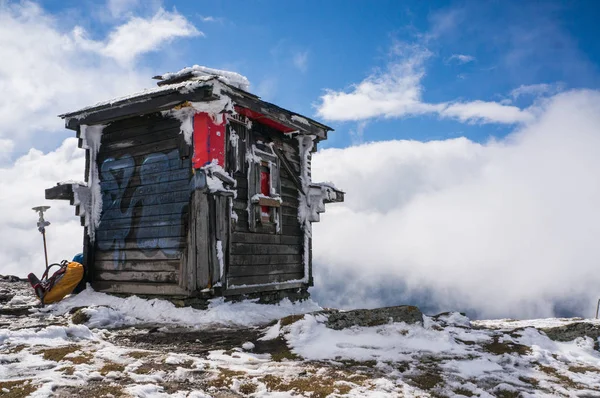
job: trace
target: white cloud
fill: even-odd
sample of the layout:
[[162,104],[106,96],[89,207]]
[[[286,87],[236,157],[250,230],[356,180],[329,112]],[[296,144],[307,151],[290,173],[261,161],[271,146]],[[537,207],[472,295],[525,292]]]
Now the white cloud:
[[419,46],[405,46],[398,50],[396,45],[394,52],[402,56],[402,61],[389,65],[385,72],[375,72],[364,80],[347,91],[338,91],[328,90],[321,98],[321,102],[317,107],[317,111],[320,116],[328,120],[347,121],[354,121],[380,117],[395,118],[427,114],[432,114],[445,118],[453,118],[465,122],[488,123],[504,123],[508,124],[519,123],[531,120],[530,112],[516,107],[495,102],[488,102],[479,100],[463,102],[429,103],[422,100],[423,89],[421,82],[425,74],[424,62],[432,55],[427,49]]
[[507,105],[495,102],[489,102],[477,100],[475,101],[450,103],[440,112],[440,116],[454,118],[462,122],[487,123],[503,123],[507,124],[528,122],[532,120],[533,116],[531,112],[522,110],[515,106]]
[[197,30],[185,17],[180,14],[160,9],[152,18],[148,19],[137,17],[133,17],[110,33],[107,39],[102,42],[92,40],[87,38],[85,32],[80,28],[74,31],[75,41],[85,49],[95,51],[107,57],[111,57],[121,64],[128,64],[134,61],[139,55],[160,49],[162,45],[171,41],[176,38],[184,37],[203,36],[203,33]]
[[[142,51],[153,50],[151,44],[159,45],[159,38],[167,40],[171,31],[171,37],[191,28],[182,16],[162,11],[149,20],[135,18],[114,30],[100,47],[90,48],[90,42],[82,38],[82,30],[69,26],[46,13],[34,3],[8,4],[0,2],[0,92],[4,93],[0,98],[0,138],[17,138],[16,147],[31,146],[31,133],[35,131],[44,132],[36,137],[36,141],[52,140],[50,132],[64,132],[64,124],[56,115],[117,96],[124,95],[151,85],[149,78],[154,73],[131,65],[118,65],[111,57],[130,59]],[[139,48],[126,55],[121,53],[117,47],[120,42],[125,50],[136,37],[147,35],[154,25],[159,31],[152,33],[150,41],[139,40]],[[179,28],[168,29],[170,21]]]
[[48,253],[50,262],[59,262],[64,259],[70,259],[77,253],[82,251],[83,239],[83,232],[75,213],[75,208],[66,201],[45,201],[43,189],[55,186],[57,181],[71,180],[82,180],[85,163],[85,152],[77,147],[77,138],[68,138],[55,151],[45,154],[33,148],[9,167],[0,167],[0,226],[0,273],[25,276],[30,272],[42,273],[45,268],[42,239],[36,227],[37,214],[30,208],[41,205],[50,205],[51,209],[46,213],[46,219],[52,223],[47,229]]
[[448,62],[455,62],[461,64],[470,63],[468,62],[473,62],[477,59],[474,56],[462,54],[453,54],[445,61]]
[[516,99],[522,96],[532,96],[537,97],[546,94],[554,94],[562,90],[562,84],[550,84],[540,83],[542,84],[522,85],[517,88],[512,90],[510,94],[514,99]]
[[14,149],[14,141],[7,139],[0,139],[0,161],[7,159],[10,159],[11,154]]
[[308,55],[309,55],[308,51],[300,51],[293,54],[293,62],[294,66],[302,72],[306,72],[307,68],[308,60]]
[[139,5],[140,1],[138,0],[108,0],[106,5],[108,10],[113,18],[121,18],[129,15],[131,11]]
[[313,161],[313,180],[332,181],[347,192],[345,204],[330,206],[314,229],[315,295],[326,305],[368,306],[419,303],[433,310],[470,310],[484,317],[514,317],[551,316],[557,311],[574,311],[585,317],[593,313],[600,277],[598,266],[600,259],[600,213],[597,208],[600,201],[600,161],[597,155],[600,150],[600,91],[573,91],[556,95],[546,102],[537,119],[500,141],[477,144],[464,138],[431,142],[401,141],[378,142],[345,149],[326,149],[316,154]]
[[225,20],[224,19],[220,17],[208,16],[203,16],[201,15],[199,16],[202,22],[216,22],[221,23]]

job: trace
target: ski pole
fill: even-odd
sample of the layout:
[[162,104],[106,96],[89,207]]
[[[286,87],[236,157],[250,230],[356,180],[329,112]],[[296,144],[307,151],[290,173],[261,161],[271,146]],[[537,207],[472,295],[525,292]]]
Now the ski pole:
[[45,231],[45,227],[49,226],[50,222],[46,221],[44,218],[43,213],[48,210],[51,206],[39,206],[31,209],[39,213],[39,219],[37,223],[38,229],[42,235],[43,239],[46,268],[48,268],[48,261],[47,248]]

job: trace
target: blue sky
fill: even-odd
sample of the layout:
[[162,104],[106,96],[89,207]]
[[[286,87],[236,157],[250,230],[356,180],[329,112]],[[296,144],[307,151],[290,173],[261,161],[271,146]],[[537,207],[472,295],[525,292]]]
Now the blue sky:
[[377,1],[305,1],[296,3],[271,1],[243,2],[187,2],[169,1],[149,3],[123,1],[120,16],[106,17],[106,7],[96,2],[42,1],[42,5],[49,13],[57,15],[70,28],[75,23],[85,28],[91,38],[102,39],[116,26],[132,16],[150,17],[159,7],[180,13],[204,35],[177,39],[161,46],[161,50],[143,55],[137,62],[157,73],[177,70],[187,65],[196,64],[237,71],[250,79],[253,90],[267,100],[319,119],[335,128],[336,132],[325,146],[343,147],[360,142],[393,139],[431,140],[465,136],[476,141],[486,141],[490,136],[502,137],[515,126],[511,123],[485,123],[441,118],[435,114],[395,117],[377,116],[350,122],[328,120],[316,113],[324,90],[351,91],[351,86],[401,60],[404,56],[392,53],[396,45],[418,45],[430,52],[422,67],[424,75],[419,83],[422,100],[433,103],[449,101],[500,101],[509,99],[520,108],[529,106],[537,96],[523,95],[515,99],[509,93],[521,85],[552,84],[552,91],[583,87],[597,88],[600,83],[598,66],[600,59],[596,22],[600,14],[600,5],[593,1],[573,2],[532,1],[528,2]]

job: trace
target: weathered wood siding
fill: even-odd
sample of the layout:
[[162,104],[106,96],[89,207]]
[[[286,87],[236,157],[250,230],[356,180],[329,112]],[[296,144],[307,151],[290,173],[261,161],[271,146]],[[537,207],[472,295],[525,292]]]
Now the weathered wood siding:
[[158,293],[157,286],[171,285],[161,289],[172,294],[178,291],[180,264],[183,251],[186,246],[191,170],[191,162],[189,158],[189,149],[180,133],[180,121],[170,118],[163,118],[159,113],[149,116],[142,116],[112,123],[104,129],[97,159],[103,203],[100,224],[96,232],[93,274],[93,281],[97,287],[115,291],[121,290],[133,293],[130,288],[135,287],[136,292]]
[[[237,215],[237,222],[232,222],[232,228],[227,276],[228,289],[236,286],[264,284],[297,280],[304,278],[303,251],[304,234],[298,221],[298,189],[293,177],[283,166],[280,170],[282,206],[282,222],[280,234],[264,230],[258,225],[255,232],[250,232],[248,224],[248,181],[247,170],[248,164],[244,158],[240,163],[241,169],[233,174],[237,182],[237,196],[233,201],[233,210]],[[246,148],[258,140],[273,141],[275,145],[286,158],[296,175],[300,176],[300,163],[297,140],[285,137],[283,134],[254,121],[251,132],[236,123],[232,125],[240,137],[238,146],[241,154],[245,154]]]

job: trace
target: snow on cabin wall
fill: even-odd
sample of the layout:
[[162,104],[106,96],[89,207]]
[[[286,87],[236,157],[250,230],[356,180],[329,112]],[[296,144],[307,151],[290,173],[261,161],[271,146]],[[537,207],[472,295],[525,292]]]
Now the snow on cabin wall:
[[94,243],[95,237],[95,232],[100,222],[100,216],[102,208],[102,197],[100,187],[100,179],[96,159],[101,146],[102,133],[106,125],[80,125],[80,136],[82,140],[82,147],[88,151],[89,157],[89,163],[88,186],[78,188],[75,192],[76,200],[82,204],[84,209],[85,224],[90,241]]

